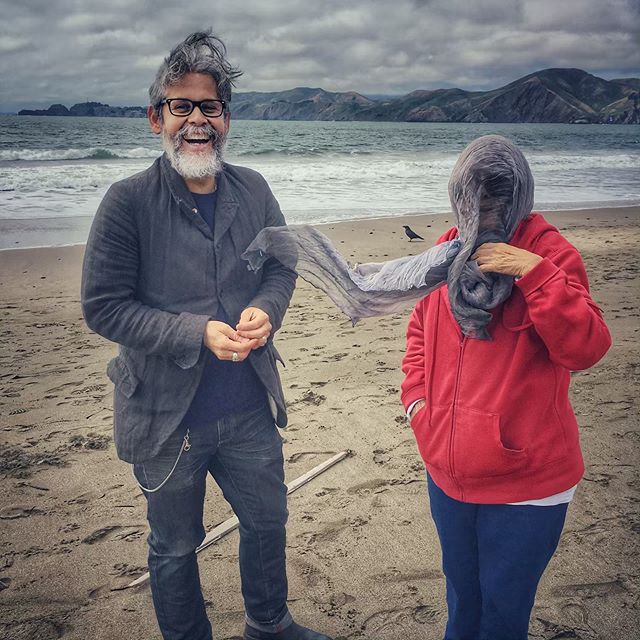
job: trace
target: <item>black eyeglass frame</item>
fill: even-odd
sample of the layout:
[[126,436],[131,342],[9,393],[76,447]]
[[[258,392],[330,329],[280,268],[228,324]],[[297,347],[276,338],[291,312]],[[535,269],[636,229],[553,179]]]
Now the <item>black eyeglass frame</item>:
[[[166,103],[170,112],[170,113],[176,117],[186,117],[192,114],[195,108],[198,107],[203,115],[208,118],[216,118],[222,116],[226,110],[227,104],[224,100],[216,99],[209,99],[198,101],[196,101],[184,98],[166,98],[161,101],[159,106],[161,107]],[[191,103],[191,109],[188,113],[178,114],[173,112],[171,105],[173,101],[179,101]],[[221,107],[220,113],[213,115],[207,115],[203,110],[201,105],[204,103],[218,103]]]

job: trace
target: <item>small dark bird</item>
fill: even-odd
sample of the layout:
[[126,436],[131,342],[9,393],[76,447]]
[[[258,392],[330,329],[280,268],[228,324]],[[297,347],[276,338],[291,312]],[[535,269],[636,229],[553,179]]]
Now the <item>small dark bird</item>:
[[424,238],[423,238],[415,232],[407,225],[403,225],[403,227],[405,231],[405,233],[409,239],[409,241],[416,239],[424,240]]

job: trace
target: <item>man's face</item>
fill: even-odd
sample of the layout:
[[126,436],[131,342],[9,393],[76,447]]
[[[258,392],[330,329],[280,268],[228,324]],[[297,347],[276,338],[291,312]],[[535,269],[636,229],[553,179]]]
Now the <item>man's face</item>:
[[[222,155],[229,126],[229,118],[227,112],[217,117],[205,117],[199,107],[195,107],[189,116],[174,116],[166,103],[162,107],[162,119],[160,119],[153,108],[149,108],[148,115],[152,131],[162,135],[164,147],[174,168],[187,179],[194,178],[202,178],[214,175],[221,169]],[[219,98],[216,83],[208,74],[191,73],[186,75],[177,83],[167,88],[166,98],[184,98],[196,101]]]

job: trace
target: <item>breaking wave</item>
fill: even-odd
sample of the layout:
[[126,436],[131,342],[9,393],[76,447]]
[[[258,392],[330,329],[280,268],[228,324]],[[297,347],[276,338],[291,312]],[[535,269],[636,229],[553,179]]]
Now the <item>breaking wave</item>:
[[133,159],[156,158],[160,153],[158,148],[150,148],[140,147],[129,149],[118,149],[97,147],[89,148],[43,149],[8,149],[0,150],[0,161],[54,161],[87,160]]

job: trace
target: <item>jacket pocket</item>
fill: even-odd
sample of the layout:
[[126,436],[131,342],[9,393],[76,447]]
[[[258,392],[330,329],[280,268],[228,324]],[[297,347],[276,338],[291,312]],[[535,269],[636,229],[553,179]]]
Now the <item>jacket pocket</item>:
[[[257,349],[252,352],[248,360],[262,383],[271,399],[269,404],[275,419],[279,427],[284,427],[286,424],[286,407],[281,383],[277,367],[276,360],[280,355],[276,356],[275,348],[270,341],[264,348]],[[281,419],[277,420],[280,414]]]
[[107,375],[113,383],[118,391],[122,393],[125,397],[130,398],[133,396],[139,383],[139,380],[123,360],[121,356],[111,359],[107,366]]
[[526,465],[528,456],[526,449],[512,449],[505,446],[501,436],[499,415],[457,406],[455,410],[453,430],[453,455],[452,462],[454,475],[461,477],[491,477],[511,474]]

